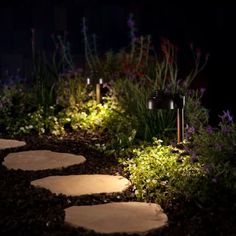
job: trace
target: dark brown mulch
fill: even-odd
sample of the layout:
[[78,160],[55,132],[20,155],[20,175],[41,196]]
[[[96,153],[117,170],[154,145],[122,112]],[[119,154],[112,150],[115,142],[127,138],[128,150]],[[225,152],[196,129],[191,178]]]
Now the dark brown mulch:
[[[58,170],[34,171],[8,170],[3,166],[0,166],[0,235],[31,235],[50,236],[54,235],[58,236],[89,235],[102,235],[80,228],[74,228],[64,224],[64,208],[74,205],[87,205],[98,204],[117,201],[136,201],[132,188],[121,194],[98,194],[90,196],[72,197],[66,197],[62,195],[57,196],[44,189],[35,188],[29,184],[31,180],[51,175],[90,174],[98,173],[105,174],[120,174],[126,176],[123,172],[122,167],[115,158],[106,156],[96,151],[87,145],[90,141],[82,138],[76,140],[71,137],[60,139],[56,139],[48,137],[36,137],[32,136],[23,138],[28,144],[23,147],[5,150],[0,151],[0,162],[2,163],[4,156],[11,152],[27,150],[46,149],[54,151],[66,152],[84,155],[87,159],[86,163],[82,165],[77,165]],[[236,235],[236,200],[224,194],[224,196],[216,196],[216,199],[212,199],[212,204],[208,206],[201,206],[196,204],[183,202],[180,200],[173,202],[168,205],[163,207],[169,218],[169,226],[160,230],[146,235],[181,236],[197,236],[212,235],[231,236]],[[117,235],[127,235],[125,234],[114,234]]]

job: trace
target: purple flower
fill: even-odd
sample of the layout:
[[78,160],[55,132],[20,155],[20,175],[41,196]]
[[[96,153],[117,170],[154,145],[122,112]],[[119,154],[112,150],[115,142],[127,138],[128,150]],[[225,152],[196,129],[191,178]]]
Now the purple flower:
[[127,22],[127,24],[130,30],[130,34],[131,42],[133,43],[137,41],[137,37],[135,35],[135,29],[136,31],[135,27],[135,23],[133,19],[133,14],[131,14],[130,13],[129,18]]
[[219,178],[216,177],[212,178],[212,182],[215,183],[219,182],[218,181],[218,179]]
[[223,127],[222,128],[222,132],[227,135],[232,133],[233,131],[232,127],[225,126]]
[[207,88],[201,88],[200,91],[201,95],[203,95],[205,93],[206,89]]
[[209,134],[212,134],[213,133],[213,129],[209,124],[206,128],[206,132]]
[[195,128],[192,126],[187,126],[186,129],[186,134],[185,132],[186,139],[190,138],[195,132]]
[[133,14],[130,14],[129,18],[127,22],[128,27],[131,29],[133,29],[135,25],[133,18]]
[[233,122],[233,118],[230,113],[228,109],[227,111],[223,111],[223,115],[219,116],[220,117],[222,122],[225,123],[232,123]]

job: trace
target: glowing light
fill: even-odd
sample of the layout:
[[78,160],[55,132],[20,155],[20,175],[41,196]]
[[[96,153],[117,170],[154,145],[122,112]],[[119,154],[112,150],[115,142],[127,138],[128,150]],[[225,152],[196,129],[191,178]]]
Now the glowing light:
[[90,85],[91,81],[90,82],[90,78],[87,78],[87,85]]
[[148,102],[148,109],[152,110],[153,108],[153,102],[154,101],[150,100]]

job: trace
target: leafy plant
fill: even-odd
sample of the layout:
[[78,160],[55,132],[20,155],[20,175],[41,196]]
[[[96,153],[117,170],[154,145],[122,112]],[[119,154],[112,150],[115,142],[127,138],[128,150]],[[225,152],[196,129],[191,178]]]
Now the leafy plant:
[[235,124],[231,115],[229,111],[224,111],[220,117],[220,121],[218,127],[205,126],[200,129],[196,131],[193,129],[188,130],[188,136],[187,148],[189,152],[194,153],[198,161],[204,165],[206,171],[211,178],[219,187],[231,189],[229,190],[234,191],[236,190],[235,180],[236,182],[236,161],[235,157],[236,149],[236,131]]
[[40,107],[35,111],[31,113],[28,113],[23,122],[14,126],[14,133],[17,134],[27,134],[34,133],[40,135],[45,134],[49,135],[62,136],[65,132],[63,124],[61,123],[59,119],[58,114],[55,114],[56,108],[56,106],[50,106],[48,112],[45,114],[44,108]]
[[[116,53],[110,51],[102,55],[98,55],[95,38],[92,41],[88,34],[88,30],[85,19],[83,19],[83,27],[82,29],[86,62],[86,69],[90,70],[85,74],[89,74],[95,79],[102,78],[111,85],[112,92],[126,112],[137,120],[137,137],[141,139],[151,140],[154,135],[164,139],[167,135],[171,139],[176,128],[176,116],[173,111],[162,110],[152,111],[147,111],[147,101],[155,90],[161,90],[173,94],[179,93],[186,96],[186,103],[191,103],[186,105],[186,119],[190,125],[197,121],[197,118],[205,119],[206,113],[199,103],[199,97],[195,96],[188,97],[189,95],[188,90],[192,82],[205,67],[208,60],[208,54],[204,56],[198,48],[195,48],[191,43],[190,48],[193,54],[193,68],[183,76],[183,73],[179,74],[179,64],[177,59],[178,50],[177,46],[172,43],[167,39],[163,38],[161,40],[160,50],[157,54],[152,44],[150,36],[137,36],[137,30],[134,20],[132,13],[127,22],[130,33],[130,44],[125,48]],[[194,105],[199,116],[192,115]]]
[[202,105],[202,101],[201,101],[204,94],[205,89],[196,90],[192,90],[188,89],[186,93],[186,103],[184,108],[185,110],[185,123],[186,123],[188,127],[195,127],[193,128],[197,130],[200,129],[202,127],[207,125],[209,120],[209,114],[207,109],[203,106]]
[[24,120],[25,114],[26,113],[27,113],[33,109],[32,99],[31,95],[27,89],[25,82],[21,81],[12,80],[8,77],[4,83],[0,85],[0,132],[4,132],[9,134],[14,130],[16,126]]
[[89,86],[85,84],[84,78],[78,73],[71,71],[71,72],[60,75],[58,79],[57,88],[56,103],[60,106],[64,107],[65,108],[77,106],[83,106],[83,103],[88,101],[89,100],[94,97],[94,93],[90,90]]
[[122,160],[123,165],[125,166],[125,170],[129,175],[129,177],[134,186],[135,193],[138,198],[148,201],[154,201],[165,204],[176,198],[181,199],[184,201],[205,199],[206,195],[205,189],[207,189],[208,183],[206,175],[200,163],[196,162],[190,162],[190,156],[184,154],[184,151],[170,146],[163,146],[161,140],[154,139],[152,146],[142,146],[133,150],[133,157],[127,160]]
[[97,104],[95,100],[90,100],[81,106],[74,106],[69,107],[64,111],[60,113],[61,118],[60,119],[63,124],[67,126],[71,127],[72,130],[77,132],[81,131],[85,131],[89,134],[92,134],[96,137],[95,142],[95,147],[102,150],[108,153],[114,152],[118,153],[122,149],[130,145],[134,138],[136,133],[135,126],[135,121],[129,115],[125,114],[121,107],[119,106],[114,98],[107,98],[103,104]]
[[146,82],[144,79],[139,81],[139,84],[136,80],[135,82],[128,79],[121,79],[115,81],[112,86],[112,90],[116,97],[119,103],[125,110],[129,115],[134,117],[137,121],[137,138],[143,140],[143,139],[150,140],[157,135],[164,138],[165,135],[169,135],[173,131],[173,127],[175,127],[175,115],[174,111],[169,110],[163,111],[160,110],[156,111],[149,111],[147,108],[147,101],[150,95],[150,91],[147,88]]
[[31,90],[34,95],[34,100],[36,109],[39,106],[47,113],[50,106],[54,105],[56,102],[56,92],[58,84],[58,78],[61,73],[65,73],[70,70],[74,69],[72,58],[70,52],[69,44],[66,40],[66,34],[64,37],[58,36],[56,40],[54,36],[52,38],[52,42],[55,45],[52,47],[52,51],[46,51],[42,48],[37,45],[36,37],[36,33],[35,29],[32,29],[32,66],[31,81],[32,90]]

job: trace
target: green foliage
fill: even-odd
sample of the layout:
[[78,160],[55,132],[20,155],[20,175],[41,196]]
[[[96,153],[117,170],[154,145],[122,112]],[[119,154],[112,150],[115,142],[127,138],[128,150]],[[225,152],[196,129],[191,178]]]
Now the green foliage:
[[51,42],[55,44],[51,51],[46,51],[42,48],[38,47],[36,36],[37,32],[32,28],[32,65],[30,77],[30,86],[32,86],[31,91],[34,96],[35,107],[40,107],[47,113],[50,106],[53,106],[56,102],[56,98],[58,82],[59,75],[73,69],[73,64],[70,52],[69,44],[66,39],[66,34],[64,37],[58,36],[56,40],[53,36]]
[[188,90],[187,92],[185,110],[185,123],[190,127],[194,127],[195,129],[199,129],[204,126],[208,124],[209,116],[208,110],[203,106],[202,105],[201,99],[202,99],[204,92],[204,90],[202,89],[200,90]]
[[[64,133],[64,128],[59,123],[57,115],[58,111],[56,111],[58,107],[73,105],[73,103],[78,102],[75,98],[81,98],[85,93],[84,91],[86,88],[81,89],[81,83],[79,83],[78,76],[74,79],[69,79],[72,75],[66,75],[67,81],[63,76],[59,76],[59,74],[73,68],[73,64],[69,49],[69,45],[65,37],[58,36],[57,41],[53,36],[52,41],[56,44],[52,51],[46,51],[38,47],[36,37],[37,32],[32,28],[32,67],[26,83],[22,84],[11,84],[11,86],[1,88],[2,92],[1,99],[3,103],[2,115],[3,121],[0,122],[2,126],[6,127],[6,131],[10,134],[28,133],[33,132],[40,134],[48,133],[49,134],[60,135]],[[59,101],[59,104],[55,104]]]
[[133,184],[135,189],[135,193],[138,198],[149,201],[155,201],[164,204],[176,198],[179,198],[185,201],[192,199],[202,199],[206,196],[204,191],[208,184],[206,176],[201,164],[199,163],[190,163],[190,155],[183,155],[183,151],[172,147],[163,145],[161,140],[154,139],[153,145],[144,147],[144,146],[133,150],[134,157],[127,160],[123,160],[123,163],[131,181]]
[[14,134],[27,134],[34,133],[40,135],[44,134],[58,136],[64,136],[68,130],[75,133],[80,132],[86,133],[90,137],[96,137],[94,141],[94,147],[109,154],[113,153],[117,154],[125,148],[131,145],[136,135],[136,122],[133,118],[126,114],[124,112],[114,99],[109,98],[102,104],[98,104],[93,100],[89,100],[86,102],[73,105],[75,106],[70,106],[59,111],[56,105],[50,106],[46,114],[45,111],[41,106],[36,111],[29,113],[20,120],[10,127],[8,127],[10,132]]
[[93,93],[89,91],[89,87],[87,86],[86,85],[84,80],[81,76],[81,75],[74,73],[70,73],[66,74],[62,75],[64,76],[59,76],[57,88],[56,101],[57,104],[65,108],[70,107],[79,106],[83,106],[83,103],[88,101],[91,97],[95,97]]
[[[190,47],[193,57],[193,67],[188,71],[180,72],[186,76],[180,78],[177,46],[165,38],[161,39],[160,51],[156,52],[152,45],[151,36],[137,36],[136,33],[135,23],[131,14],[128,21],[128,26],[130,30],[130,45],[126,48],[121,50],[117,53],[108,52],[101,56],[97,52],[95,37],[92,41],[88,35],[88,31],[85,19],[83,19],[83,27],[82,31],[83,35],[86,63],[86,69],[90,70],[86,73],[97,79],[101,77],[106,81],[112,84],[113,93],[117,98],[120,104],[125,110],[129,114],[137,119],[138,126],[137,131],[137,137],[140,139],[145,139],[150,141],[153,136],[157,136],[163,139],[169,135],[167,139],[171,139],[176,128],[176,116],[173,111],[162,110],[152,111],[147,111],[147,100],[155,90],[159,90],[173,94],[179,93],[186,96],[186,117],[189,125],[196,124],[198,120],[204,123],[207,118],[206,110],[198,103],[200,97],[194,96],[189,97],[188,90],[192,82],[205,67],[208,60],[208,55],[204,56],[198,48]],[[195,117],[195,112],[198,113]]]
[[31,95],[24,84],[20,83],[19,83],[15,82],[3,84],[2,87],[0,84],[0,131],[9,132],[11,133],[11,130],[14,130],[14,127],[21,123],[23,120],[25,115],[24,114],[29,112],[32,108],[33,104],[31,103],[32,99]]
[[47,109],[47,108],[55,103],[55,85],[57,77],[57,74],[49,68],[51,65],[47,58],[49,57],[43,52],[38,52],[34,59],[34,66],[32,78],[33,82],[33,88],[32,93],[36,94],[35,95],[35,104],[39,105]]
[[138,83],[129,79],[122,79],[116,80],[113,84],[113,93],[117,98],[119,103],[125,110],[129,115],[135,117],[138,125],[137,130],[137,138],[141,139],[150,140],[157,135],[164,138],[165,135],[168,135],[175,130],[175,111],[169,110],[159,110],[151,111],[147,109],[147,101],[150,95],[150,91],[147,87],[146,80],[142,80]]
[[192,130],[191,135],[189,133],[189,143],[187,143],[187,147],[189,150],[189,152],[195,153],[200,163],[202,163],[205,167],[205,169],[208,174],[217,185],[228,189],[232,191],[236,191],[236,155],[235,157],[236,149],[236,127],[232,117],[228,111],[223,113],[222,117],[220,115],[221,120],[219,123],[218,127],[214,127],[209,126],[203,127],[196,132]]
[[65,126],[69,126],[75,131],[81,130],[93,135],[97,136],[97,139],[95,145],[98,149],[101,149],[109,153],[114,152],[118,153],[119,151],[128,146],[132,143],[136,133],[135,126],[135,120],[124,112],[114,99],[108,97],[103,104],[97,104],[95,100],[90,100],[81,106],[68,107],[65,111],[60,113],[61,119]]
[[39,135],[46,134],[51,134],[56,136],[63,135],[65,132],[63,125],[61,124],[59,119],[55,114],[55,106],[50,106],[47,113],[45,113],[44,109],[40,106],[35,112],[29,113],[28,113],[24,120],[21,124],[17,124],[14,128],[14,133],[17,134],[26,134],[35,133]]

